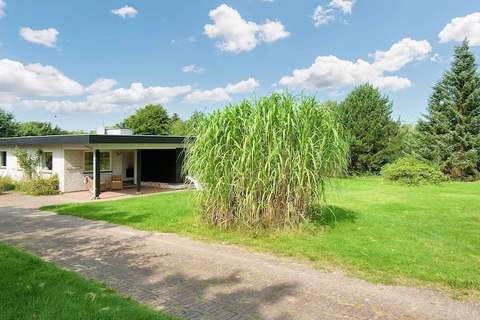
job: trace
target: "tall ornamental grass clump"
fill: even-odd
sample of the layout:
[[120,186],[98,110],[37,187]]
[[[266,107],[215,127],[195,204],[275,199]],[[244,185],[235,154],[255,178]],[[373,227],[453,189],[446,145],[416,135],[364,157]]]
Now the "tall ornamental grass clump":
[[187,148],[185,167],[186,174],[194,177],[204,186],[199,193],[202,217],[208,223],[225,228],[235,227],[260,228],[287,228],[296,226],[308,217],[312,207],[324,199],[324,185],[328,177],[343,174],[347,165],[348,144],[345,139],[341,127],[333,110],[319,105],[315,98],[309,97],[297,99],[287,94],[273,94],[272,96],[228,106],[223,110],[215,112],[199,124],[195,141]]

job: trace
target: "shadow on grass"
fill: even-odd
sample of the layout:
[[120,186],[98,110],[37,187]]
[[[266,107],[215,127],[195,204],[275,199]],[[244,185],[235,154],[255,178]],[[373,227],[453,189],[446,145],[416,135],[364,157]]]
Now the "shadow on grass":
[[345,208],[334,206],[317,206],[312,209],[311,219],[313,224],[320,226],[325,226],[334,227],[341,223],[347,222],[350,223],[355,223],[359,215],[355,212]]
[[[9,243],[20,246],[61,266],[80,273],[85,277],[101,282],[127,296],[182,318],[220,320],[233,318],[238,319],[273,319],[278,320],[291,319],[292,315],[278,305],[285,299],[295,297],[300,294],[297,281],[279,278],[275,283],[268,282],[252,285],[241,268],[228,270],[202,269],[201,265],[206,259],[198,257],[184,260],[187,255],[183,256],[174,250],[175,246],[165,245],[152,246],[150,251],[144,248],[151,240],[150,235],[145,233],[119,234],[114,225],[100,224],[87,220],[58,215],[43,215],[36,211],[15,207],[6,207],[0,230],[0,239],[9,239]],[[116,219],[124,220],[140,218],[135,216],[126,216],[123,212],[111,210],[107,215],[117,214]],[[275,315],[268,314],[265,309],[277,311]],[[210,268],[218,265],[212,264]]]

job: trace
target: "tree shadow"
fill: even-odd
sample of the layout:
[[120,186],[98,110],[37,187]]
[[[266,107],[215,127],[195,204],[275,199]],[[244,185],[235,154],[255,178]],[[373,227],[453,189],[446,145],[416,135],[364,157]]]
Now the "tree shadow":
[[348,209],[336,206],[316,206],[311,209],[311,220],[315,225],[320,226],[328,226],[333,228],[342,223],[355,223],[358,217],[357,213]]
[[137,231],[118,234],[118,226],[69,216],[61,216],[12,206],[0,209],[1,224],[0,229],[0,240],[19,246],[61,266],[102,283],[124,295],[130,297],[176,316],[191,319],[291,319],[292,315],[279,306],[283,300],[298,295],[298,284],[289,280],[279,280],[274,282],[252,283],[243,276],[241,267],[225,270],[223,265],[215,262],[209,263],[203,267],[199,264],[206,261],[200,254],[186,257],[170,251],[169,246],[151,247],[157,249],[148,251],[143,247],[152,240],[150,233]]

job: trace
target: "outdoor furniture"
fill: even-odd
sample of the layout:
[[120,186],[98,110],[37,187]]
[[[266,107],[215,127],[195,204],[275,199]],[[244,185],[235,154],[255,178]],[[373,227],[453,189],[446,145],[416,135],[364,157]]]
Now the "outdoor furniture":
[[111,178],[111,182],[110,186],[111,190],[122,190],[123,188],[123,179],[121,175],[112,175]]

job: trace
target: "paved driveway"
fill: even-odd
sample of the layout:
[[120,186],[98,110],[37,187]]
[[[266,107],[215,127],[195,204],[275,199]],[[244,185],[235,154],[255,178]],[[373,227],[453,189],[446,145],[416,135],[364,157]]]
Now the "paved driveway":
[[480,319],[480,304],[455,301],[446,296],[430,290],[405,287],[376,285],[344,276],[341,272],[326,273],[317,271],[306,265],[298,264],[289,260],[252,252],[241,248],[201,242],[170,234],[144,232],[116,225],[36,211],[35,207],[60,201],[53,197],[33,197],[11,194],[0,196],[0,240],[26,248],[35,254],[73,271],[107,284],[121,293],[158,308],[188,319],[394,319]]

